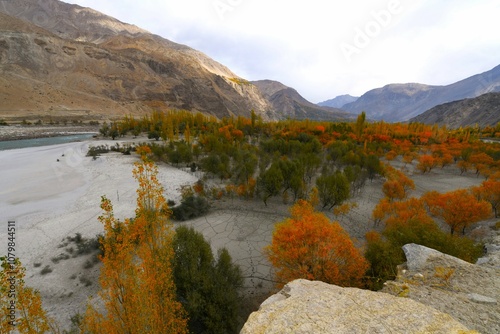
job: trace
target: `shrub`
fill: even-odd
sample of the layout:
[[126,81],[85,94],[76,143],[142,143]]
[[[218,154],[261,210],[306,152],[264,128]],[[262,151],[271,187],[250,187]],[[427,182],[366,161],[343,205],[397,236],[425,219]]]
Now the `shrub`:
[[205,198],[194,195],[191,195],[186,197],[186,198],[182,200],[180,205],[172,208],[172,218],[179,221],[183,221],[195,218],[203,215],[209,211],[209,203]]

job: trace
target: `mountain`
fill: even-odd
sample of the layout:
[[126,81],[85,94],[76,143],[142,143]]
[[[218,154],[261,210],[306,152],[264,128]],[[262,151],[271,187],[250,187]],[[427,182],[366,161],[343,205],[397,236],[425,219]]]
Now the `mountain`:
[[415,83],[399,84],[390,84],[383,87],[371,90],[367,92],[354,102],[344,105],[342,109],[350,112],[357,113],[365,111],[368,118],[396,122],[408,120],[437,105],[467,98],[472,98],[487,93],[500,91],[500,65],[491,70],[480,74],[475,75],[452,84],[444,86],[433,86]]
[[484,94],[474,98],[460,100],[443,104],[436,106],[425,112],[411,119],[410,122],[418,122],[428,124],[434,124],[445,125],[451,128],[455,128],[468,126],[472,126],[476,124],[482,127],[489,126],[494,126],[500,122],[500,92]]
[[308,101],[303,97],[294,89],[276,81],[268,80],[251,81],[251,83],[259,89],[267,100],[277,112],[281,118],[307,119],[340,121],[351,120],[357,117],[353,115],[336,108],[326,107],[322,107]]
[[119,117],[125,114],[141,115],[153,110],[176,108],[202,112],[221,117],[236,115],[250,116],[251,109],[266,119],[276,119],[280,117],[256,86],[239,77],[229,69],[190,47],[172,42],[135,26],[124,23],[91,9],[54,0],[17,0],[0,2],[0,118],[8,119],[73,117],[100,118]]
[[341,108],[346,104],[351,103],[356,101],[359,97],[355,97],[348,94],[344,95],[341,95],[331,99],[318,103],[319,106],[323,106],[337,108]]

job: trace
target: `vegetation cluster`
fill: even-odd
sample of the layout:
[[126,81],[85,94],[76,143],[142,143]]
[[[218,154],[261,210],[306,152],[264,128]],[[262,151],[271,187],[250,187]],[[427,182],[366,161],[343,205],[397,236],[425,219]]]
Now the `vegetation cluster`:
[[[127,115],[122,121],[103,125],[100,134],[114,138],[130,133],[135,136],[145,133],[155,141],[133,150],[142,158],[134,167],[134,176],[139,183],[135,216],[122,221],[115,218],[111,201],[103,196],[101,204],[103,214],[98,218],[104,227],[104,234],[100,239],[101,263],[99,303],[90,300],[85,315],[78,318],[78,331],[85,333],[234,333],[240,324],[237,312],[241,298],[238,290],[243,280],[238,266],[234,265],[227,249],[219,250],[215,257],[209,244],[199,232],[185,227],[173,228],[170,218],[185,220],[208,211],[210,202],[224,198],[259,199],[266,205],[279,201],[291,205],[290,217],[275,225],[271,243],[263,250],[274,269],[276,282],[279,287],[296,278],[318,279],[332,284],[378,289],[385,280],[395,277],[397,265],[405,261],[400,247],[407,243],[418,243],[473,262],[482,254],[482,245],[467,237],[467,232],[479,221],[498,215],[500,196],[500,144],[481,141],[484,136],[500,137],[500,127],[481,129],[477,127],[451,130],[442,127],[419,124],[367,122],[363,112],[353,124],[289,120],[265,123],[253,111],[249,119],[241,117],[218,120],[212,117],[183,111],[156,112],[139,120]],[[337,215],[347,214],[355,205],[355,199],[367,182],[382,179],[384,198],[374,207],[371,223],[374,229],[366,235],[366,242],[353,240],[338,223],[329,219],[324,212],[332,211]],[[456,168],[457,172],[485,178],[480,186],[445,193],[429,192],[420,197],[410,197],[416,185],[405,173],[405,168],[396,168],[391,165],[396,159],[402,164],[415,166],[418,172],[426,174],[437,168]],[[19,299],[21,333],[56,331],[41,306],[39,294],[22,285],[24,272],[20,263],[16,262],[20,292],[24,299]],[[200,174],[200,181],[182,189],[182,200],[179,206],[168,205],[157,177],[158,170],[154,161],[168,163]],[[3,292],[9,285],[6,263],[0,277]],[[88,155],[95,157],[109,148],[97,147]],[[2,327],[8,310],[3,307]]]

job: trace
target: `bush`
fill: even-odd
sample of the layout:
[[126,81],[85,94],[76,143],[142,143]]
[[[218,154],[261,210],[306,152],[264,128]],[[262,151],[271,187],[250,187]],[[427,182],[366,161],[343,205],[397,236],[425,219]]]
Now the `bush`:
[[203,215],[209,211],[209,203],[205,198],[194,195],[191,195],[186,197],[186,198],[182,200],[180,205],[172,208],[172,218],[179,221],[183,221],[195,218]]

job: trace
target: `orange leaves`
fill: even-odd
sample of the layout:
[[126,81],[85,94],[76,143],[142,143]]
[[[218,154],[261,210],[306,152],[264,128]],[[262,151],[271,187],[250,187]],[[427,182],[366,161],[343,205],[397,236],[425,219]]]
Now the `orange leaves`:
[[500,206],[500,179],[496,179],[490,178],[490,179],[483,181],[481,185],[472,189],[473,192],[478,198],[486,201],[490,203],[494,211],[495,217],[498,217],[498,209]]
[[151,148],[148,146],[144,145],[136,148],[136,153],[137,153],[142,156],[140,157],[143,159],[148,155],[152,153]]
[[436,159],[431,155],[422,155],[419,159],[419,164],[418,162],[417,169],[419,170],[424,174],[431,171],[435,166],[436,168],[437,163]]
[[467,227],[477,222],[488,218],[491,213],[491,204],[482,200],[478,200],[471,192],[465,189],[457,190],[442,194],[435,192],[428,192],[422,197],[432,214],[444,220],[450,227],[450,231],[452,235],[457,229],[462,229],[463,233]]
[[385,223],[386,227],[390,228],[405,225],[411,220],[417,220],[423,224],[431,224],[433,223],[432,219],[428,216],[426,209],[422,200],[416,198],[412,198],[402,201],[391,202],[386,197],[378,203],[372,214],[376,226],[381,222]]
[[390,200],[398,199],[401,200],[406,198],[408,191],[415,188],[414,182],[409,178],[402,172],[390,166],[385,166],[385,174],[387,181],[383,185],[383,191],[386,197]]
[[315,212],[311,204],[300,199],[291,209],[291,218],[286,219],[275,226],[272,242],[265,250],[270,261],[276,269],[277,279],[283,284],[294,279],[303,278],[322,281],[343,286],[359,286],[362,278],[368,266],[366,261],[360,253],[354,246],[347,233],[342,229],[338,223],[332,222],[323,214]]

